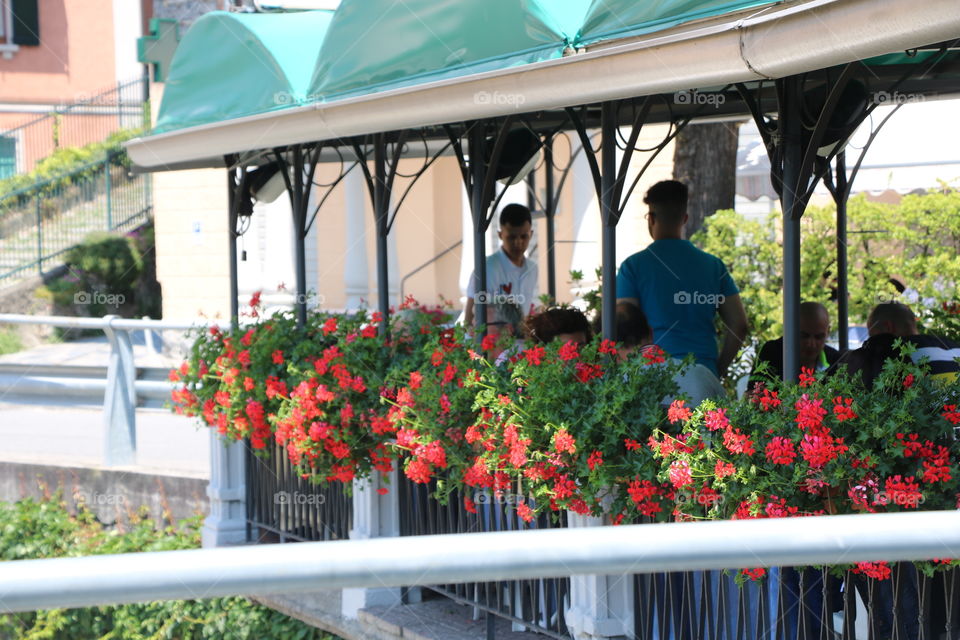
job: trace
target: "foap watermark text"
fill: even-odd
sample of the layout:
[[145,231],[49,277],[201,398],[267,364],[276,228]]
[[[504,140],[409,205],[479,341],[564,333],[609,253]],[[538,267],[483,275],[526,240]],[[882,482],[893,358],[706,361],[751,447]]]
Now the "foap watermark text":
[[702,293],[698,291],[691,292],[685,291],[679,291],[674,294],[674,304],[683,305],[704,305],[719,306],[723,304],[725,300],[725,296],[721,294],[712,294]]
[[98,291],[79,291],[74,294],[74,305],[80,305],[95,304],[116,307],[125,304],[125,296],[121,294],[106,293]]
[[325,503],[326,499],[325,495],[321,494],[296,492],[290,492],[282,491],[274,494],[274,504],[279,505],[321,505]]

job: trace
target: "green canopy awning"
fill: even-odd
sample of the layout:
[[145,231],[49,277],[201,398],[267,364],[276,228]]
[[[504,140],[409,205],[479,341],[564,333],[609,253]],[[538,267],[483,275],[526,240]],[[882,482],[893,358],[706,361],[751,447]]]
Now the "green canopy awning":
[[454,1],[428,0],[344,0],[337,11],[320,53],[320,59],[311,81],[310,93],[326,101],[551,59],[562,56],[564,47],[573,41],[589,2],[585,0],[529,0],[521,1],[459,0]]
[[315,11],[281,14],[249,14],[217,11],[203,15],[187,32],[174,55],[154,131],[158,133],[292,107],[307,101],[309,82],[315,68],[320,48],[333,16],[333,11]]
[[776,4],[778,0],[646,0],[639,2],[635,0],[593,0],[578,35],[578,45],[592,44],[601,40],[642,35],[676,26],[687,22],[721,15],[754,7]]
[[[522,111],[556,110],[568,106],[783,77],[861,60],[897,75],[899,66],[925,61],[931,54],[905,55],[898,52],[953,38],[960,32],[960,15],[947,10],[955,0],[933,0],[906,8],[888,0],[881,18],[868,31],[858,28],[877,13],[871,1],[821,3],[817,0],[409,0],[343,0],[336,12],[312,11],[273,14],[215,12],[198,20],[177,49],[154,132],[125,144],[137,167],[169,169],[223,165],[225,155],[280,146],[500,116]],[[957,93],[960,80],[941,75],[902,89],[913,92]]]

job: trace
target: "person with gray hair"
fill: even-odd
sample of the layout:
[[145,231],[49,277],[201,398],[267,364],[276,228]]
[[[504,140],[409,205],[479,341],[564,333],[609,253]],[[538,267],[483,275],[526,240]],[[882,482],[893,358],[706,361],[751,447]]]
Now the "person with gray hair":
[[[865,388],[871,389],[886,360],[903,358],[898,349],[893,346],[898,339],[916,348],[909,356],[916,364],[924,360],[930,374],[940,381],[951,383],[956,381],[960,366],[957,361],[960,356],[960,345],[948,339],[928,334],[919,334],[915,315],[907,305],[897,302],[887,302],[876,305],[868,316],[867,327],[870,338],[858,349],[850,352],[841,364],[845,364],[851,376],[860,375]],[[831,367],[831,373],[839,367]]]
[[904,337],[918,334],[916,317],[907,305],[897,302],[888,302],[879,304],[871,310],[867,322],[868,333],[870,337],[878,335],[887,334]]

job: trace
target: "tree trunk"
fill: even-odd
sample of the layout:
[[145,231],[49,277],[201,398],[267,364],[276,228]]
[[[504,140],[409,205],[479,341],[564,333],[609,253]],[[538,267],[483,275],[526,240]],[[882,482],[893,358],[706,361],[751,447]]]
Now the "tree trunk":
[[689,187],[688,220],[685,231],[687,239],[701,228],[706,217],[714,214],[717,210],[733,208],[736,186],[736,170],[739,122],[724,122],[704,124],[691,123],[680,131],[676,139],[674,158],[674,179],[685,183]]

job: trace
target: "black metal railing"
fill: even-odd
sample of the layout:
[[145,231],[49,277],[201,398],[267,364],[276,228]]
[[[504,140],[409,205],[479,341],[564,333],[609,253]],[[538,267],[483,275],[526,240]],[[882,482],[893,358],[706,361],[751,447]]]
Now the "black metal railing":
[[[763,579],[737,585],[736,572],[702,571],[633,575],[633,638],[642,640],[960,640],[960,569],[941,570],[930,577],[918,571],[911,562],[892,565],[892,576],[886,581],[846,572],[841,578],[822,568],[770,568]],[[282,447],[275,445],[259,457],[248,446],[246,484],[248,539],[257,542],[318,541],[348,539],[352,523],[352,500],[343,483],[312,483],[298,474]],[[494,639],[494,617],[502,618],[521,628],[561,640],[571,637],[563,614],[569,605],[569,577],[430,585],[424,597],[444,597],[473,608],[474,618],[487,618],[487,639]],[[512,494],[497,496],[483,490],[471,494],[477,513],[466,511],[461,493],[453,491],[444,505],[434,497],[436,482],[418,485],[401,474],[395,489],[399,503],[399,524],[401,536],[546,529],[568,526],[565,511],[555,523],[547,513],[528,523],[519,518]]]
[[[488,492],[476,492],[470,496],[476,504],[476,513],[469,513],[464,506],[463,497],[459,492],[452,492],[447,503],[442,504],[432,496],[437,486],[434,482],[419,485],[400,475],[398,490],[401,535],[427,535],[497,531],[516,531],[566,527],[566,514],[562,513],[558,522],[553,522],[546,513],[529,523],[525,522],[517,515],[516,506],[510,495],[499,498]],[[542,578],[542,579],[432,585],[428,589],[438,594],[474,608],[477,616],[481,613],[497,616],[510,621],[517,627],[559,639],[570,638],[564,617],[564,609],[568,606],[569,578]],[[487,639],[493,638],[493,624],[487,624]]]
[[634,633],[637,640],[852,640],[857,639],[932,640],[960,638],[960,571],[953,569],[928,577],[917,571],[912,563],[895,564],[890,579],[881,580],[847,572],[842,579],[831,574],[828,569],[774,568],[760,581],[737,585],[732,575],[717,571],[647,574],[634,576]]
[[353,517],[352,499],[343,483],[334,482],[315,484],[298,473],[288,458],[284,449],[276,444],[266,449],[266,455],[255,455],[248,442],[246,460],[246,485],[247,535],[248,541],[265,543],[295,541],[324,541],[348,539]]

